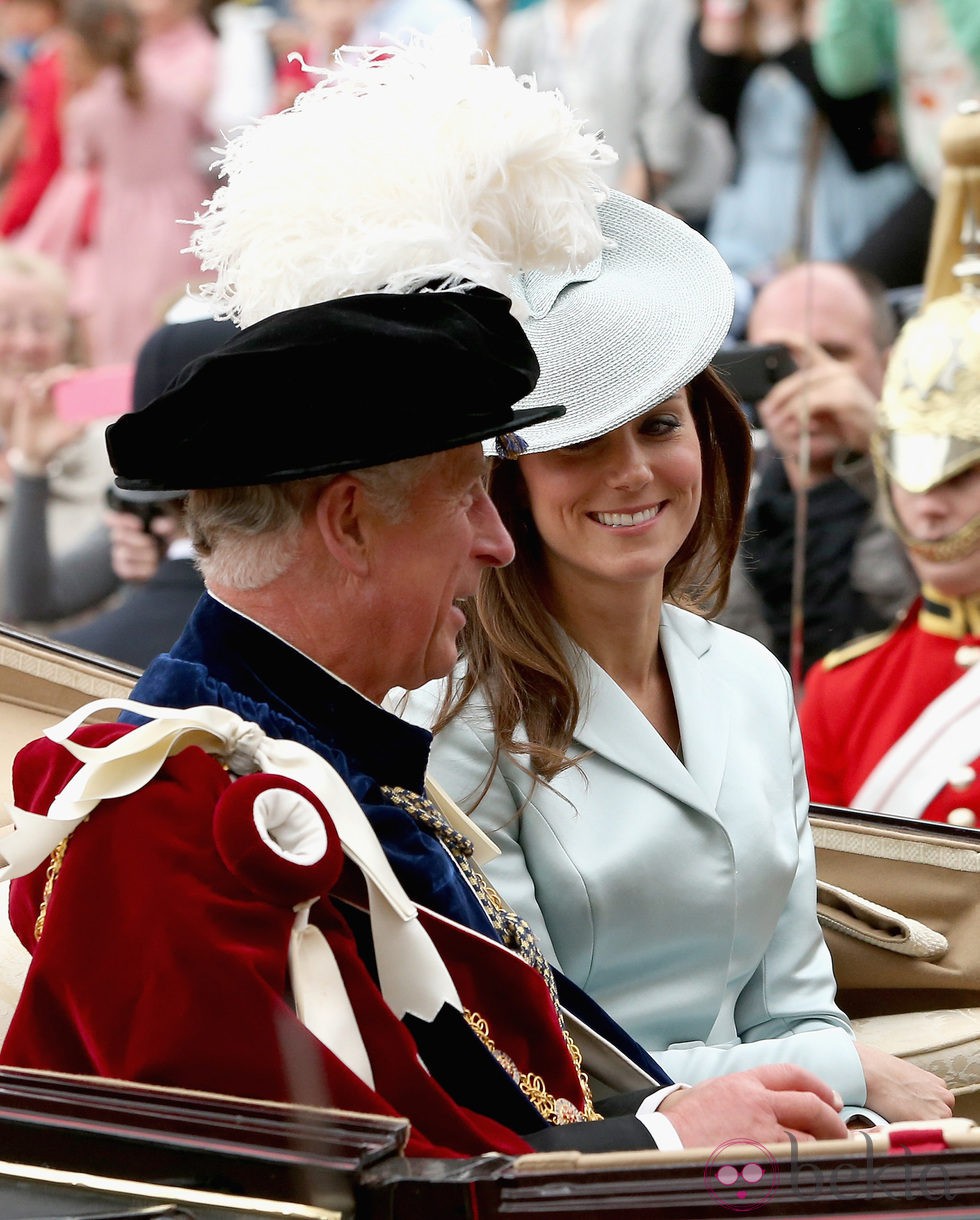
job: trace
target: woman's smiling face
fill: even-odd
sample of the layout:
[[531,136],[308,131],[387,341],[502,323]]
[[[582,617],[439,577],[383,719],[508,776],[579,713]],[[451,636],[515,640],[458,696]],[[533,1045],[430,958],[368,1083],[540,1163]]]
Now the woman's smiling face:
[[552,582],[574,577],[618,583],[655,579],[662,585],[664,569],[681,547],[697,518],[701,497],[702,467],[700,445],[686,389],[648,410],[634,420],[591,441],[519,459],[532,514]]

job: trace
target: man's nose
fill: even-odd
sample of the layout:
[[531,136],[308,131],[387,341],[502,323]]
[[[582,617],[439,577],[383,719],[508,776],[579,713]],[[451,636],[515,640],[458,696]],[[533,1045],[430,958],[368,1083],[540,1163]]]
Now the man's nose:
[[514,543],[489,495],[485,491],[476,507],[479,522],[474,547],[475,556],[484,566],[505,567],[513,560],[515,553]]
[[920,519],[928,521],[943,520],[950,512],[949,496],[945,495],[942,487],[936,487],[920,493],[913,499],[912,506],[913,512],[918,515]]

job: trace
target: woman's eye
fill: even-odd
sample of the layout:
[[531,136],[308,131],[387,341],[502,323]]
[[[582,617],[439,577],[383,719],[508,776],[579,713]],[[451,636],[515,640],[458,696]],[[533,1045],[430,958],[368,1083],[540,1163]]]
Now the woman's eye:
[[666,435],[676,430],[682,425],[677,417],[669,415],[659,415],[646,419],[641,428],[642,433],[646,435]]

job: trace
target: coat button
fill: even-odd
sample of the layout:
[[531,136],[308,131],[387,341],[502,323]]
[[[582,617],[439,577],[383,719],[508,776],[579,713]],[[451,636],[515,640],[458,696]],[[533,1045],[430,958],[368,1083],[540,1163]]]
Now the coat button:
[[962,827],[973,827],[976,823],[976,814],[970,809],[965,807],[961,807],[951,811],[947,816],[947,822],[952,825]]
[[977,779],[977,774],[973,767],[967,765],[963,765],[955,768],[950,774],[948,778],[949,785],[956,791],[964,791],[970,787]]

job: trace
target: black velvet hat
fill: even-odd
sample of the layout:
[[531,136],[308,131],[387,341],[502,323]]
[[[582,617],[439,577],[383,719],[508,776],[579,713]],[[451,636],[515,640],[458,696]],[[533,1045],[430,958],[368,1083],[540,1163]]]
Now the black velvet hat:
[[[240,332],[233,322],[206,318],[183,322],[165,322],[149,335],[137,354],[132,396],[133,411],[141,411],[166,390],[185,366],[197,357],[212,350]],[[117,485],[113,490],[113,496],[124,504],[142,504],[181,499],[187,494],[185,489],[176,490],[123,488]]]
[[540,367],[522,327],[510,312],[510,299],[495,291],[479,287],[463,292],[374,293],[341,298],[278,313],[247,327],[227,342],[189,363],[165,392],[140,411],[120,417],[106,431],[110,460],[120,488],[139,490],[224,487],[274,483],[371,466],[445,450],[507,434],[563,413],[559,404],[515,411],[512,406],[534,389]]
[[239,328],[230,320],[220,321],[208,317],[182,322],[165,322],[150,334],[141,346],[136,358],[133,388],[133,411],[141,411],[166,391],[186,365],[195,359],[214,350],[240,333]]

